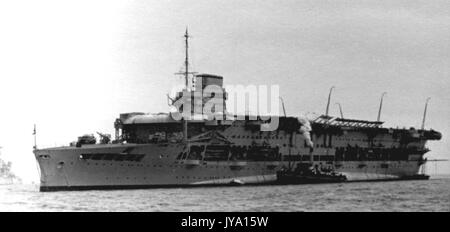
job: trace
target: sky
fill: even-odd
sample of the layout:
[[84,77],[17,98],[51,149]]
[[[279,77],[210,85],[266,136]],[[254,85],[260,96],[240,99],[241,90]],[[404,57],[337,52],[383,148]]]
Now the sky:
[[[113,122],[122,112],[168,112],[166,94],[176,85],[182,84],[183,80],[173,74],[182,70],[184,58],[183,34],[187,26],[191,35],[190,52],[191,68],[196,72],[223,75],[225,84],[279,85],[288,115],[296,116],[310,112],[324,114],[329,88],[335,86],[329,113],[338,117],[339,111],[335,103],[340,102],[345,117],[359,119],[376,120],[380,95],[386,91],[381,119],[387,126],[420,127],[426,98],[431,97],[425,126],[443,132],[443,140],[427,143],[431,150],[426,157],[448,159],[450,123],[450,1],[323,1],[227,0],[165,1],[137,0],[133,1],[117,0],[57,0],[5,0],[0,2],[0,144],[3,158],[13,162],[13,171],[27,181],[38,181],[38,174],[33,153],[33,124],[37,125],[37,147],[67,145],[81,135],[98,131],[113,134]],[[450,173],[450,162],[429,165],[429,174]]]

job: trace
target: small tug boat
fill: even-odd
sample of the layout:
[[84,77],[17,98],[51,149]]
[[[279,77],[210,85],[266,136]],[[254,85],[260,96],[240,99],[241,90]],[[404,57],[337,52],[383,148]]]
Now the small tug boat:
[[299,163],[294,170],[290,169],[282,169],[276,173],[277,179],[277,183],[282,184],[301,184],[324,183],[336,183],[348,181],[347,180],[346,176],[338,173],[331,169],[329,170],[319,170],[318,166],[313,166],[309,163]]

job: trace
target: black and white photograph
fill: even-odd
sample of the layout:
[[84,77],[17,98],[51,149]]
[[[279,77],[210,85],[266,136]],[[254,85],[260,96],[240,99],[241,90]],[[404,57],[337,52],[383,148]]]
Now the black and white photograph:
[[[0,212],[184,212],[187,216],[173,221],[180,230],[196,228],[219,230],[266,228],[274,222],[270,215],[262,217],[259,213],[274,212],[450,212],[450,1],[437,0],[106,0],[3,0],[0,6]],[[225,212],[227,217],[192,215],[188,213]],[[235,217],[232,212],[248,213],[248,217]]]

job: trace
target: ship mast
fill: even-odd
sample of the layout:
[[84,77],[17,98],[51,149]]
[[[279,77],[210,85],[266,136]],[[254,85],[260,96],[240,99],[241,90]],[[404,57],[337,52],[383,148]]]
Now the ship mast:
[[[177,75],[184,75],[185,81],[185,88],[184,88],[182,93],[184,94],[188,94],[188,91],[191,91],[189,87],[190,87],[189,78],[189,74],[196,74],[196,72],[189,72],[189,55],[188,50],[189,48],[188,39],[192,37],[188,34],[188,30],[186,27],[185,36],[184,34],[185,40],[185,60],[184,64],[185,68],[184,72],[174,73]],[[187,130],[188,126],[187,117],[187,113],[183,113],[183,119],[182,117],[183,123],[183,141],[187,143],[188,134]],[[188,97],[190,96],[184,96],[186,97],[184,98]],[[169,96],[168,99],[170,99],[171,100]]]
[[329,108],[330,102],[332,91],[335,87],[333,85],[330,89],[329,93],[328,98],[326,109],[325,116],[327,116],[328,118]]
[[340,103],[336,103],[336,105],[338,105],[340,113],[341,118],[343,119],[344,118],[342,108]]
[[36,124],[34,124],[33,132],[34,140],[34,144],[33,149],[36,150],[37,149],[36,134]]
[[185,85],[186,91],[188,88],[188,76],[189,72],[188,70],[189,66],[188,45],[188,41],[189,37],[190,37],[188,33],[188,29],[186,27],[186,31],[184,36],[185,38],[185,74]]
[[377,119],[378,123],[380,120],[381,113],[383,102],[383,100],[384,96],[388,93],[387,92],[383,92],[381,98],[379,108]]
[[423,118],[422,122],[421,129],[424,130],[426,117],[428,103],[431,98],[429,96],[426,100],[425,108],[424,111]]
[[281,97],[279,97],[280,100],[282,104],[283,114],[284,112],[284,117],[286,117],[286,112],[283,98]]
[[[188,47],[189,49],[188,42],[189,37],[188,30],[186,27],[186,31],[184,36],[185,38],[185,80],[185,90],[187,94],[189,84],[188,82],[189,68],[189,64]],[[187,142],[188,138],[188,123],[186,118],[184,116],[183,118],[183,138],[184,142]],[[186,117],[186,114],[185,115]]]

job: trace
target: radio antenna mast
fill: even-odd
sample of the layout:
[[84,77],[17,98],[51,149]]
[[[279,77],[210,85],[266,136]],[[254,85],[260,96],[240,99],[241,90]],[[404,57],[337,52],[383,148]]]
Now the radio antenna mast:
[[185,85],[186,91],[188,88],[188,78],[189,70],[188,72],[189,67],[189,63],[188,48],[189,48],[188,44],[188,40],[190,36],[189,36],[187,27],[186,26],[185,36],[184,34],[185,40]]
[[336,105],[338,105],[340,113],[341,118],[343,119],[344,118],[342,108],[340,103],[336,103]]
[[432,98],[428,97],[426,100],[426,101],[423,117],[421,129],[424,130],[426,117],[427,109],[429,100]]
[[332,86],[329,91],[328,99],[326,109],[325,116],[328,116],[329,110],[330,101],[332,92],[332,90],[336,87]]
[[185,53],[184,72],[179,72],[174,74],[177,75],[183,75],[185,79],[185,89],[187,90],[190,85],[189,80],[189,74],[195,74],[198,72],[189,72],[189,54],[188,50],[189,48],[188,39],[193,37],[188,34],[188,29],[186,26],[186,30],[185,33],[183,37],[185,38]]
[[33,132],[34,140],[34,144],[33,149],[36,150],[37,149],[36,134],[36,124],[34,124]]
[[284,117],[286,117],[286,112],[283,98],[281,97],[278,98],[281,100],[283,112],[284,113]]
[[[184,72],[176,73],[174,74],[179,75],[184,75],[185,81],[185,87],[183,91],[183,94],[188,94],[188,90],[189,91],[193,90],[189,88],[191,84],[189,81],[189,74],[196,74],[196,72],[189,72],[189,46],[188,39],[192,37],[188,34],[188,29],[186,26],[185,36],[184,34],[185,42],[185,60],[184,64],[185,68]],[[188,123],[186,118],[184,117],[187,117],[187,113],[183,112],[183,138],[184,142],[187,142],[188,134],[187,127],[188,129]],[[191,113],[190,111],[189,114]]]
[[388,92],[383,92],[381,97],[380,102],[378,114],[377,119],[378,123],[380,120],[381,112],[383,103],[383,99],[384,97],[387,93]]

